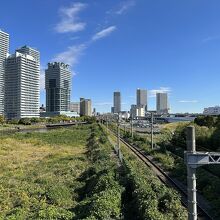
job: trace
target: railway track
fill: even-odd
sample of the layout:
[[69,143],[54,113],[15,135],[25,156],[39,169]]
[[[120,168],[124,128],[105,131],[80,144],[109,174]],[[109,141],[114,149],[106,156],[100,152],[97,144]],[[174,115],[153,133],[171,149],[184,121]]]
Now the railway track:
[[[186,189],[182,187],[175,181],[165,172],[156,164],[153,162],[151,157],[147,155],[135,146],[133,146],[125,141],[124,139],[120,138],[120,141],[127,147],[143,162],[152,170],[161,181],[162,182],[168,186],[173,188],[180,193],[181,197],[181,201],[183,205],[187,208],[187,193]],[[201,220],[211,220],[213,219],[209,214],[202,206],[199,202],[197,205],[198,209],[198,219]],[[111,132],[116,138],[117,136],[114,132],[109,129],[110,133]]]
[[[212,175],[218,178],[220,178],[220,175],[218,174],[217,174],[210,169],[209,169],[206,167],[202,167],[202,169],[206,170],[208,172]],[[204,148],[206,147],[197,146],[197,151],[201,151],[210,152],[210,149]],[[178,155],[174,152],[169,150],[170,149],[165,149],[172,154],[174,156],[178,158],[184,159],[184,158],[183,154],[182,156]],[[134,133],[137,133],[135,134],[139,135],[135,130]],[[123,129],[120,130],[123,132]]]

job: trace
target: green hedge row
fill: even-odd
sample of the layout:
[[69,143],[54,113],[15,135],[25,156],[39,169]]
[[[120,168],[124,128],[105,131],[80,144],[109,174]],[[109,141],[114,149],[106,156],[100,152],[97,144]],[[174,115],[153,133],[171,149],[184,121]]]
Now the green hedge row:
[[121,195],[123,191],[123,187],[119,183],[117,160],[112,152],[111,147],[107,141],[106,135],[102,129],[97,124],[93,124],[91,130],[91,134],[88,140],[88,150],[87,155],[93,165],[83,174],[82,178],[85,182],[85,186],[82,190],[82,199],[76,209],[77,216],[78,217],[74,219],[84,219],[88,220],[97,219],[120,219],[121,215]]

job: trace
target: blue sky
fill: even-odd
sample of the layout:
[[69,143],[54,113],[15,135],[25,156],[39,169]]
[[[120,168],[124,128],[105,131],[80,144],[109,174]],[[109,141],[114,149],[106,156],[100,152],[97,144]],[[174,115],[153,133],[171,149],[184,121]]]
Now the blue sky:
[[112,104],[112,92],[119,89],[122,94],[123,109],[128,111],[130,104],[135,103],[135,94],[136,88],[145,88],[149,90],[149,109],[155,109],[155,94],[156,90],[168,91],[171,109],[172,112],[202,112],[203,108],[220,104],[220,12],[220,1],[216,0],[120,0],[87,0],[82,1],[58,0],[16,0],[12,1],[2,1],[0,9],[0,28],[10,34],[10,50],[11,54],[16,48],[26,44],[36,48],[41,52],[41,81],[42,86],[41,93],[41,103],[45,103],[45,93],[43,87],[44,69],[49,61],[63,61],[71,64],[73,74],[71,99],[76,101],[80,97],[91,98],[98,112],[109,111]]

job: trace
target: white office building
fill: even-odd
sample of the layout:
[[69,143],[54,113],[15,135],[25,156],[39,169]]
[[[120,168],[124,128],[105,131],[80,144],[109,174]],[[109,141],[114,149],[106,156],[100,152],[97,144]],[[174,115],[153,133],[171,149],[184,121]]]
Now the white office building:
[[[26,50],[19,50],[21,49],[16,50],[15,54],[8,56],[5,63],[5,116],[9,119],[16,118],[16,119],[28,117],[39,117],[40,93],[40,68],[39,70],[40,63],[39,61],[40,53],[36,50],[26,46]],[[37,55],[30,55],[32,50]]]
[[9,34],[6,33],[0,30],[0,115],[3,115],[4,113],[4,84],[5,68],[4,66],[5,60],[9,52]]
[[168,98],[168,94],[166,93],[157,93],[156,96],[156,104],[157,114],[168,114],[169,112]]
[[206,115],[220,115],[220,106],[214,106],[216,107],[212,107],[204,108],[203,114]]
[[145,115],[145,106],[143,106],[131,105],[131,107],[130,114],[132,118],[140,117],[144,117]]

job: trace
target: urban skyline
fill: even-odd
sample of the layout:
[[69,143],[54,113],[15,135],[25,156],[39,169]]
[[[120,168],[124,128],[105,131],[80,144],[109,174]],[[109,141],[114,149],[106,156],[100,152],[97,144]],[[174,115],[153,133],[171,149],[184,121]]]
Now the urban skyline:
[[[135,99],[134,90],[139,87],[149,89],[149,109],[154,109],[155,103],[155,91],[164,91],[169,93],[170,103],[172,112],[202,112],[204,107],[219,105],[218,96],[219,92],[218,81],[220,68],[218,62],[219,40],[218,25],[220,18],[218,14],[220,3],[216,1],[211,2],[187,2],[159,1],[160,4],[141,0],[127,1],[95,2],[85,1],[80,2],[70,1],[49,1],[32,3],[23,0],[12,5],[8,2],[4,2],[0,10],[0,28],[11,35],[12,39],[10,52],[14,51],[18,45],[29,45],[38,49],[42,53],[41,60],[41,85],[44,85],[43,80],[43,74],[48,61],[53,61],[57,58],[61,59],[69,56],[68,62],[72,63],[72,69],[75,74],[73,78],[72,100],[79,100],[80,96],[92,98],[94,107],[101,112],[108,111],[112,103],[112,91],[120,90],[123,96],[128,98],[122,104],[122,109],[128,110]],[[19,13],[24,7],[34,8],[41,10],[42,17],[47,16],[43,23],[38,20],[39,12],[31,10],[25,15]],[[41,86],[41,103],[45,103],[45,92],[43,86]],[[27,30],[27,16],[31,17],[33,25]],[[69,26],[61,29],[62,22],[69,20]],[[13,18],[4,9],[9,7],[13,14]],[[209,76],[206,81],[199,76]],[[73,29],[78,22],[80,28]],[[77,14],[71,14],[75,7]],[[212,86],[207,86],[207,80]],[[101,22],[105,17],[106,22]],[[96,84],[100,85],[99,90]],[[176,17],[175,22],[172,17]],[[93,19],[93,23],[88,21]],[[105,91],[100,94],[100,90]],[[70,16],[68,20],[68,11]]]
[[[1,98],[4,104],[1,105],[1,109],[4,110],[4,115],[9,119],[27,117],[40,117],[39,99],[40,79],[40,52],[26,45],[18,49],[16,49],[14,54],[9,55],[9,34],[1,31],[0,30],[1,52],[0,57],[1,76],[4,81],[1,85],[4,94]],[[41,115],[43,117],[64,114],[71,116],[75,116],[80,113],[81,116],[86,115],[92,116],[92,108],[91,99],[80,98],[79,112],[71,113],[70,108],[71,99],[70,95],[71,87],[71,71],[68,64],[64,64],[63,62],[55,62],[51,63],[48,63],[48,67],[45,71],[46,108],[46,114]],[[148,93],[147,89],[142,89],[138,88],[136,91],[136,105],[131,104],[130,112],[132,116],[139,117],[144,117],[147,112],[152,111],[147,109],[148,105]],[[156,91],[156,112],[159,114],[166,114],[170,113],[170,108],[168,100],[168,93],[160,90]],[[120,113],[124,111],[121,107],[122,104],[121,99],[121,91],[113,92],[113,106],[110,111],[113,113]],[[208,107],[203,110],[203,114],[214,114],[219,111],[217,107]]]

